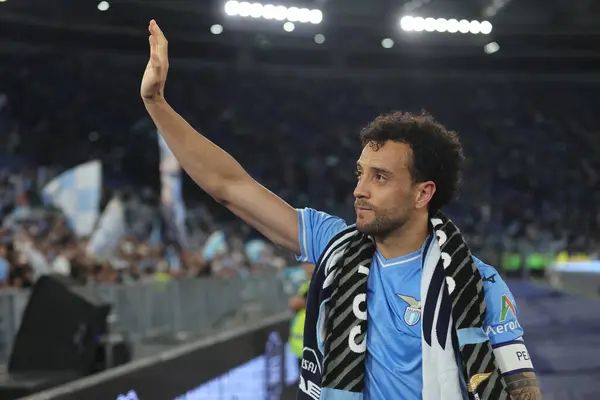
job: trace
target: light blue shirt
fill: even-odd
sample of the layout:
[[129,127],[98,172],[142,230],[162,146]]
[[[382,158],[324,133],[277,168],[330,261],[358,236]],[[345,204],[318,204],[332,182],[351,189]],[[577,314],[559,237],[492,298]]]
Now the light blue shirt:
[[[413,253],[387,261],[378,250],[373,257],[368,280],[367,305],[368,315],[365,399],[381,399],[414,400],[421,399],[422,381],[421,322],[420,292],[421,288],[422,249]],[[517,320],[518,314],[513,296],[505,283],[494,268],[473,257],[483,279],[487,311],[484,329],[488,335],[492,344],[504,343],[518,339],[523,335],[523,331]],[[308,208],[297,210],[299,222],[299,241],[302,253],[298,256],[299,261],[316,264],[325,248],[334,235],[348,226],[342,219]]]

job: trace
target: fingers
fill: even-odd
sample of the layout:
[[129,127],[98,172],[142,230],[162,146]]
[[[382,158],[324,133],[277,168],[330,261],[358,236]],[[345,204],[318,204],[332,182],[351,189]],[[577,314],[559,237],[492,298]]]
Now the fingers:
[[150,34],[156,38],[159,46],[163,45],[167,46],[166,45],[168,42],[162,31],[154,19],[152,21],[151,19],[149,26],[149,30]]
[[150,36],[151,57],[158,61],[159,58],[163,58],[167,61],[167,50],[168,42],[162,31],[154,19],[152,19],[149,24],[149,28]]
[[153,18],[150,22],[149,27],[150,33],[153,35],[157,36],[157,38],[164,38],[164,35],[162,31],[155,20]]

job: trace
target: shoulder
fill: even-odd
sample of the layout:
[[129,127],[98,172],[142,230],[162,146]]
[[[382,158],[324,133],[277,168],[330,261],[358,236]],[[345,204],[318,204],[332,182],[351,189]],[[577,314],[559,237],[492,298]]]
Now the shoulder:
[[315,264],[328,243],[336,235],[348,227],[345,221],[341,217],[334,216],[322,211],[318,211],[311,208],[297,209],[298,217],[298,230],[301,253],[298,258],[300,261],[309,262]]
[[300,223],[304,224],[305,227],[325,227],[332,230],[336,233],[346,228],[348,226],[342,218],[329,214],[323,211],[319,211],[311,208],[299,208],[297,211]]
[[488,305],[488,307],[500,305],[508,300],[514,304],[514,298],[508,286],[496,269],[492,266],[475,257],[472,257],[479,271],[482,278],[485,298]]
[[486,298],[488,292],[498,292],[508,288],[508,287],[496,269],[492,266],[484,262],[477,257],[473,256],[472,258],[478,269],[482,278],[483,282],[484,290],[486,293]]
[[486,305],[486,309],[485,330],[493,345],[495,345],[515,340],[523,336],[523,330],[518,320],[519,313],[517,305],[513,296],[508,286],[496,269],[473,256],[473,259],[478,268],[482,278]]

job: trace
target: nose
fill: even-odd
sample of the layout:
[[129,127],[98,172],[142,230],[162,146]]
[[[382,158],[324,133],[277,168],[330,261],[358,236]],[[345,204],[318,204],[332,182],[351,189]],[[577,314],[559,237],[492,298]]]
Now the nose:
[[367,184],[364,179],[359,179],[356,186],[354,191],[353,194],[356,199],[370,198],[370,191]]

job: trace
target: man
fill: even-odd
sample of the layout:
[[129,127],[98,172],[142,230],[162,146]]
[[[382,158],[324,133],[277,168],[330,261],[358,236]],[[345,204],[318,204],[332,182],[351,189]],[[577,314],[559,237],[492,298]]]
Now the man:
[[[319,332],[305,332],[305,342],[308,335],[317,335],[319,349],[306,347],[299,398],[336,398],[399,399],[420,399],[426,390],[423,374],[419,323],[421,319],[421,268],[427,260],[421,261],[424,250],[432,240],[442,246],[448,237],[442,239],[438,229],[431,235],[433,221],[429,216],[449,202],[457,192],[463,155],[458,138],[427,115],[415,116],[405,113],[395,113],[378,118],[362,132],[363,150],[357,165],[356,210],[356,229],[366,237],[373,239],[376,247],[368,276],[367,309],[363,311],[364,301],[356,301],[354,313],[369,321],[367,334],[362,343],[354,343],[353,352],[366,352],[364,382],[359,393],[347,394],[336,389],[321,391],[319,381],[306,382],[311,373],[319,378],[329,355],[316,358],[313,364],[306,356],[306,352],[321,353],[331,336],[319,339]],[[340,219],[311,209],[296,210],[255,181],[231,156],[197,132],[169,106],[163,95],[168,69],[168,42],[153,19],[149,25],[150,57],[141,85],[141,96],[149,114],[169,146],[190,177],[217,201],[278,245],[300,255],[300,260],[318,265],[313,280],[323,268],[324,250],[347,225]],[[512,399],[541,399],[540,391],[521,337],[523,332],[517,321],[517,310],[511,293],[492,267],[474,259],[479,272],[473,274],[485,288],[485,340],[478,336],[469,339],[491,341],[493,345],[506,344],[485,355],[487,361],[495,359],[493,364],[500,375],[502,393],[509,392]],[[492,372],[470,377],[463,397],[480,398],[476,387],[491,376]],[[463,282],[451,282],[442,294],[455,296],[454,286]],[[438,251],[437,256],[442,261],[449,255]],[[321,308],[328,307],[325,301],[319,305],[319,319]]]
[[307,296],[309,289],[310,279],[314,270],[314,265],[303,261],[302,265],[307,281],[303,282],[295,295],[289,300],[288,307],[296,313],[292,321],[290,331],[290,338],[289,342],[292,353],[299,359],[299,365],[301,365],[303,350],[303,341],[305,320],[306,312]]

